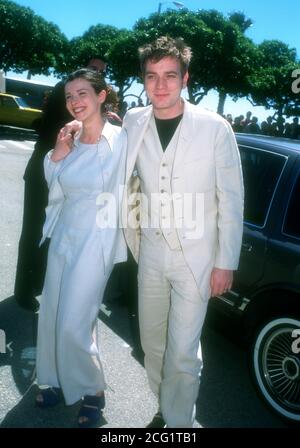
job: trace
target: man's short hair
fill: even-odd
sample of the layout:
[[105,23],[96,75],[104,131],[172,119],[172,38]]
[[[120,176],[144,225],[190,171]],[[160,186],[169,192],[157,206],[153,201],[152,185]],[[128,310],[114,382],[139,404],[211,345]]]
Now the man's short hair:
[[[90,68],[88,69],[94,70],[101,73],[105,74],[107,65],[107,61],[106,57],[101,55],[96,55],[98,56],[93,56],[88,59],[85,65],[85,67]],[[102,65],[103,67],[100,66]]]
[[104,62],[105,63],[107,63],[108,62],[107,57],[101,54],[92,55],[94,54],[90,55],[90,57],[86,58],[86,65],[88,65],[89,61],[96,59],[98,59]]
[[188,70],[189,65],[191,60],[192,54],[191,48],[187,46],[182,38],[176,38],[176,39],[166,36],[162,36],[156,40],[139,48],[139,56],[142,75],[144,77],[145,73],[146,65],[149,60],[155,62],[159,62],[162,58],[167,57],[173,57],[177,59],[180,63],[181,71],[183,77]]

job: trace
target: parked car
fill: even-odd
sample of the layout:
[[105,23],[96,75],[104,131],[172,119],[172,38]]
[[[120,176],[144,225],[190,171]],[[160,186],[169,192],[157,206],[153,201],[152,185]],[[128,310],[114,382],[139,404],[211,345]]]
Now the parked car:
[[223,311],[227,317],[237,319],[249,351],[249,364],[252,377],[260,395],[272,410],[285,419],[296,424],[300,424],[300,141],[254,135],[236,134],[240,151],[244,177],[245,195],[244,232],[239,267],[231,290],[223,296],[212,298],[210,305]]
[[20,97],[13,95],[2,93],[0,93],[0,124],[18,127],[31,129],[35,129],[37,121],[41,116],[42,112],[37,109],[33,109],[29,107],[24,99]]

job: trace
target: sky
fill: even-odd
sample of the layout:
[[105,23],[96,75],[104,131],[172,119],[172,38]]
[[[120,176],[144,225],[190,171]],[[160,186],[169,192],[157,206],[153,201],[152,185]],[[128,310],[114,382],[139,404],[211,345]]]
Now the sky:
[[[114,0],[110,1],[91,0],[14,0],[17,4],[31,8],[37,14],[59,26],[60,30],[69,38],[82,35],[90,26],[100,23],[111,25],[121,28],[131,29],[137,20],[142,17],[147,17],[158,10],[159,4],[161,2],[161,10],[164,11],[169,8],[176,9],[172,1],[159,2],[155,0]],[[181,0],[185,7],[192,11],[203,9],[215,9],[225,14],[235,11],[241,11],[253,21],[253,25],[247,32],[247,36],[256,43],[260,43],[266,39],[279,39],[297,50],[298,58],[300,58],[300,34],[299,30],[300,16],[300,9],[298,0],[249,0],[245,3],[241,0]],[[247,100],[240,100],[237,104],[228,99],[225,106],[225,113],[240,114],[250,110],[262,120],[271,113],[261,108],[253,108]],[[212,110],[217,110],[217,98],[215,94],[210,94],[208,98],[202,101],[201,105]],[[51,78],[49,83],[54,82]]]

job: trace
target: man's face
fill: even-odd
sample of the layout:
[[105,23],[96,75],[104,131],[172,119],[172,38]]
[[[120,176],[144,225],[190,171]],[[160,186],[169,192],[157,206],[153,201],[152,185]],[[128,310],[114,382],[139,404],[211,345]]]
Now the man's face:
[[153,106],[155,116],[158,118],[173,118],[179,115],[183,112],[183,108],[180,97],[182,89],[185,88],[188,78],[188,72],[182,77],[179,61],[175,58],[171,57],[163,57],[159,62],[154,62],[150,60],[146,63],[144,81],[146,93]]
[[88,64],[87,67],[88,69],[96,71],[97,73],[101,73],[101,72],[105,73],[107,64],[102,60],[100,59],[91,59]]

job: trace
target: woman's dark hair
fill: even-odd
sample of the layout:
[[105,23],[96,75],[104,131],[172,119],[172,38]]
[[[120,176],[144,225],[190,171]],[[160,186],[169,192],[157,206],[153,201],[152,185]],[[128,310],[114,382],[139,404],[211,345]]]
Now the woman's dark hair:
[[97,95],[102,91],[106,91],[106,99],[101,108],[101,112],[105,113],[108,111],[118,111],[118,97],[116,93],[111,86],[107,85],[107,84],[103,76],[95,71],[84,68],[75,71],[66,77],[64,81],[64,86],[68,83],[77,79],[83,79],[89,82],[93,88]]

